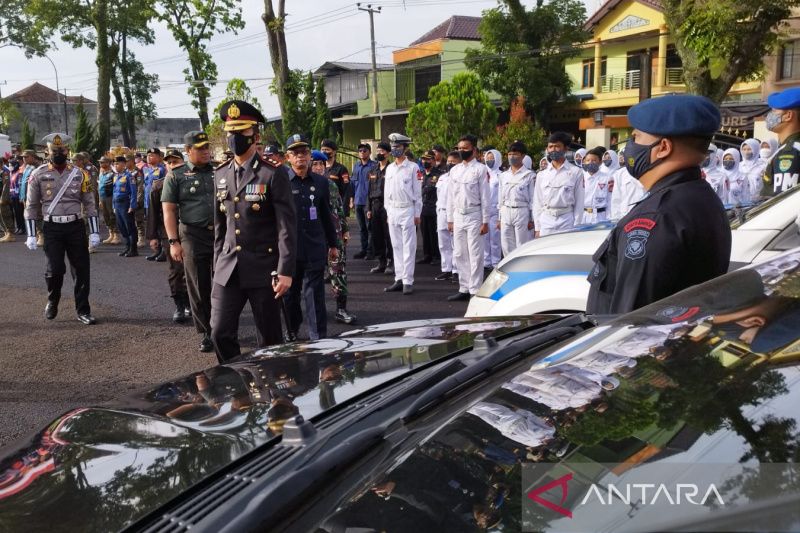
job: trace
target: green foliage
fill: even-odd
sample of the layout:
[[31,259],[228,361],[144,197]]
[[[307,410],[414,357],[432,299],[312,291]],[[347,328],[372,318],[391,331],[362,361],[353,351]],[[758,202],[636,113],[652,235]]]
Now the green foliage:
[[430,89],[428,100],[414,105],[409,111],[406,127],[407,131],[413,142],[415,151],[428,149],[434,144],[439,143],[447,147],[455,146],[460,136],[470,133],[482,138],[492,132],[497,120],[497,111],[482,88],[479,78],[474,73],[459,73],[450,81],[441,82]]
[[[316,103],[315,85],[312,72],[310,70],[305,77],[302,92],[302,102],[300,106],[298,117],[300,124],[298,124],[298,129],[304,132],[311,133],[314,129],[316,118]],[[324,83],[321,82],[316,85],[318,88],[321,84],[324,88]]]
[[512,101],[509,123],[497,126],[493,132],[486,136],[483,144],[495,146],[503,154],[512,142],[518,140],[523,141],[526,145],[528,152],[534,160],[534,164],[538,163],[536,154],[540,154],[545,150],[547,136],[545,131],[541,128],[536,126],[530,116],[526,113],[523,99],[519,98]]
[[313,146],[320,146],[321,140],[333,137],[334,133],[333,122],[330,110],[326,102],[326,93],[324,83],[320,81],[317,83],[315,93],[315,116],[312,139]]
[[[287,82],[283,87],[285,109],[282,116],[282,137],[297,133],[311,134],[311,128],[313,128],[313,120],[309,122],[301,113],[301,105],[304,88],[305,74],[301,69],[289,70]],[[279,97],[278,80],[275,76],[270,86],[270,92]]]
[[197,109],[203,128],[209,125],[208,109],[209,87],[215,85],[217,74],[217,68],[207,48],[209,40],[215,35],[231,32],[235,34],[245,26],[241,14],[241,4],[236,0],[160,0],[159,19],[165,23],[182,49],[188,53],[189,66],[183,71],[186,81],[190,83],[188,92],[192,98],[192,105]]
[[17,107],[13,102],[6,100],[0,100],[0,132],[7,133],[10,125],[22,119],[22,115]]
[[28,149],[34,149],[36,142],[36,132],[35,128],[31,128],[30,124],[25,116],[22,121],[21,135],[20,140],[20,145],[23,150]]
[[89,122],[88,116],[81,102],[76,107],[76,112],[77,122],[72,143],[72,149],[74,153],[85,151],[91,151],[95,144],[96,127]]
[[467,67],[478,75],[486,88],[502,95],[508,107],[518,95],[524,97],[528,111],[539,124],[547,124],[548,112],[556,102],[566,99],[570,95],[571,83],[564,67],[565,58],[579,54],[579,49],[573,45],[588,40],[589,34],[582,29],[586,18],[585,8],[581,0],[538,0],[530,11],[526,10],[520,0],[500,0],[500,7],[483,11],[479,30],[481,37],[481,48],[467,50],[465,60]]
[[665,19],[676,40],[676,50],[682,59],[687,90],[692,93],[704,95],[719,103],[724,100],[733,84],[740,80],[754,80],[763,79],[765,72],[764,57],[777,53],[781,42],[784,37],[783,31],[787,26],[785,20],[791,17],[793,9],[800,6],[800,0],[753,0],[745,3],[735,0],[718,0],[714,2],[696,2],[692,0],[664,0]]

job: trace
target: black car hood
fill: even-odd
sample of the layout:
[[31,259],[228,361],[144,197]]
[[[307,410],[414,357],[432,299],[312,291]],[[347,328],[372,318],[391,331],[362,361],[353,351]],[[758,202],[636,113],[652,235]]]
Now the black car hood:
[[160,506],[205,477],[280,434],[284,420],[299,413],[312,420],[326,410],[440,358],[472,347],[474,338],[481,333],[499,337],[557,320],[558,316],[540,315],[520,318],[423,320],[366,327],[332,339],[287,344],[255,351],[230,364],[214,367],[152,388],[128,398],[99,406],[75,409],[59,417],[29,441],[4,448],[0,457],[0,531],[42,530],[103,531],[119,529]]

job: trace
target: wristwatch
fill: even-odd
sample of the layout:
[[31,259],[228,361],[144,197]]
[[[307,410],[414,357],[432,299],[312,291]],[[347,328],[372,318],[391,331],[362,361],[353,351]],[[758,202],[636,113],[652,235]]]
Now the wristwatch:
[[180,244],[180,239],[173,239],[169,238],[168,241],[169,245]]

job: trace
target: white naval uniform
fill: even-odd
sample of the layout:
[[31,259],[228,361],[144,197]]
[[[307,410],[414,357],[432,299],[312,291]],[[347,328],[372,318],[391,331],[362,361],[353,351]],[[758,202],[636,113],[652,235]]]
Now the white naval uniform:
[[584,173],[584,210],[582,224],[591,224],[608,220],[609,210],[610,182],[610,173],[599,171],[592,175],[587,172]]
[[527,446],[536,447],[546,443],[555,433],[555,429],[540,418],[530,412],[522,410],[515,411],[501,405],[487,402],[479,402],[466,411],[479,418],[497,430],[506,437]]
[[413,285],[414,280],[415,258],[417,246],[417,233],[414,219],[420,217],[422,207],[421,192],[421,182],[418,178],[419,167],[405,158],[399,165],[396,161],[387,166],[385,177],[384,204],[386,210],[390,236],[392,242],[395,280],[400,281],[405,285]]
[[[501,258],[501,231],[496,227],[499,219],[498,201],[499,189],[499,170],[492,170],[487,166],[489,178],[490,201],[488,231],[484,238],[484,268],[493,268],[497,266]],[[502,160],[502,156],[498,150],[493,149],[488,151],[494,154],[495,168],[499,169]]]
[[632,208],[636,204],[643,198],[646,192],[644,188],[639,181],[635,178],[624,167],[617,170],[614,174],[614,187],[611,196],[611,220],[618,220],[625,216]]
[[448,191],[447,223],[453,223],[454,257],[459,274],[459,290],[463,293],[477,294],[483,280],[484,252],[484,240],[480,232],[481,224],[488,224],[490,212],[489,207],[490,199],[489,184],[487,178],[488,168],[474,158],[468,162],[459,163],[450,171],[451,181]]
[[532,239],[534,234],[532,230],[528,229],[528,224],[533,221],[533,202],[536,173],[521,166],[516,172],[511,168],[502,173],[499,178],[500,184],[500,189],[498,197],[498,203],[500,215],[502,252],[506,257],[518,247]]
[[559,231],[571,229],[577,223],[581,223],[584,206],[584,195],[583,170],[568,162],[564,161],[560,168],[556,169],[552,163],[543,171],[538,174],[534,191],[534,219],[536,230],[543,236]]
[[448,191],[450,180],[450,173],[445,173],[439,177],[436,184],[437,196],[436,206],[437,216],[437,226],[438,244],[441,260],[441,271],[444,273],[452,273],[457,272],[453,259],[453,234],[448,230],[447,219],[447,213]]

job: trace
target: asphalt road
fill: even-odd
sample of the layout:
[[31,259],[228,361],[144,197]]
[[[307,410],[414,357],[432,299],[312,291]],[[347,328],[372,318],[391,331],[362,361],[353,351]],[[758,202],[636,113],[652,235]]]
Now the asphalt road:
[[[144,258],[121,258],[117,256],[122,246],[103,246],[92,257],[91,303],[98,325],[85,326],[76,321],[71,278],[66,276],[59,316],[53,322],[44,319],[46,296],[44,280],[45,258],[42,250],[29,251],[20,236],[16,243],[0,243],[0,446],[41,430],[55,417],[71,408],[95,404],[214,365],[217,361],[213,354],[202,354],[197,349],[200,339],[190,325],[174,325],[170,320],[174,309],[166,280],[168,264],[147,262]],[[447,296],[457,291],[457,285],[432,279],[440,272],[437,265],[416,265],[415,294],[385,293],[381,289],[394,281],[390,275],[368,273],[374,262],[350,259],[348,266],[350,293],[348,308],[358,319],[355,325],[347,326],[334,322],[334,298],[327,297],[329,316],[329,335],[333,336],[357,326],[414,319],[463,316],[467,303],[446,301]],[[240,335],[243,348],[255,348],[255,332],[250,312],[247,306],[241,322]],[[349,257],[357,250],[350,248]]]

